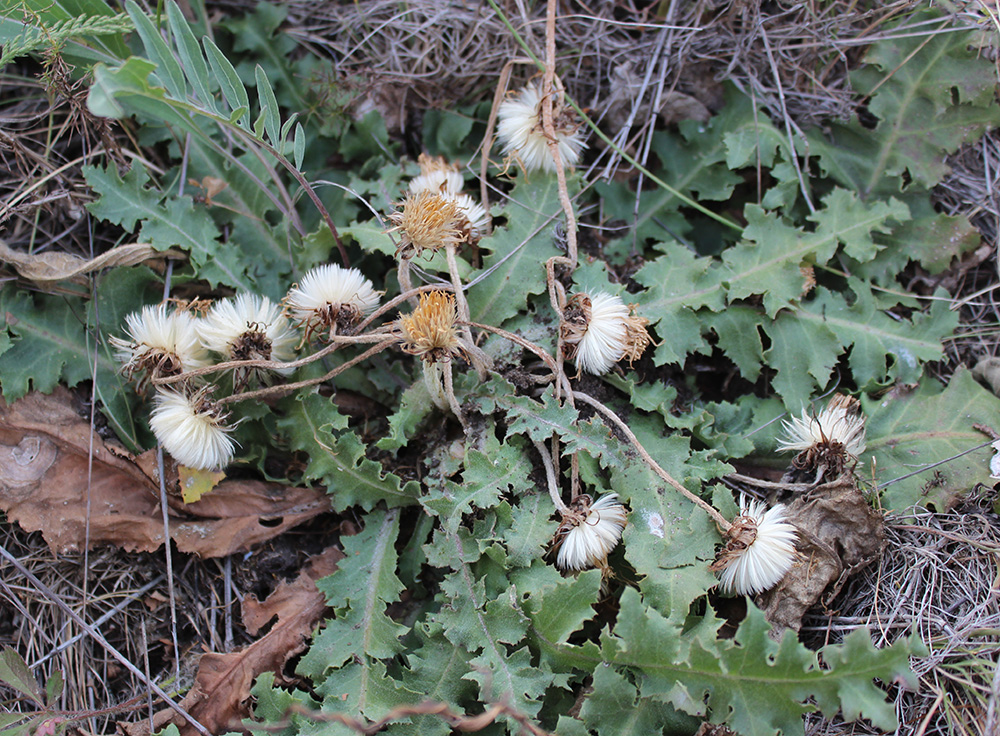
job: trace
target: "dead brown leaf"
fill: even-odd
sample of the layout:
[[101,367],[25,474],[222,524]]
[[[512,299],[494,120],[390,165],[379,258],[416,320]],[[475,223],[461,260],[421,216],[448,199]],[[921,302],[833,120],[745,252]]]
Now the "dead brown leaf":
[[[117,446],[106,444],[73,409],[71,393],[60,388],[50,395],[32,393],[9,406],[0,399],[0,509],[27,531],[40,531],[54,553],[65,554],[82,550],[85,542],[89,496],[89,546],[111,544],[129,551],[155,551],[163,542],[163,526],[154,464],[146,458],[134,458]],[[170,532],[180,550],[204,557],[220,557],[249,549],[329,509],[329,501],[322,491],[256,481],[223,481],[212,493],[196,503],[186,505],[171,497]],[[93,463],[88,461],[93,446]]]
[[849,472],[836,481],[819,486],[807,492],[796,495],[788,505],[787,520],[798,530],[797,561],[777,586],[761,594],[758,603],[779,636],[785,626],[798,631],[805,612],[818,602],[832,600],[848,577],[875,560],[883,545],[885,536],[883,516],[871,507],[859,489],[854,475]]
[[[337,547],[331,547],[313,558],[292,583],[282,583],[261,603],[251,594],[243,600],[243,621],[249,633],[254,634],[277,616],[277,621],[267,633],[253,644],[238,651],[226,654],[210,652],[202,655],[194,685],[179,704],[212,733],[223,733],[242,730],[242,719],[249,716],[248,701],[253,680],[264,672],[280,673],[288,660],[305,649],[326,608],[325,598],[316,588],[315,581],[334,572],[343,554]],[[171,723],[179,727],[181,736],[194,736],[198,732],[172,709],[164,709],[153,716],[153,728],[158,732]],[[149,736],[149,721],[125,725],[127,736]]]
[[0,239],[0,262],[10,263],[22,278],[41,284],[77,279],[93,271],[120,266],[133,266],[154,259],[185,257],[181,251],[157,251],[151,245],[144,243],[136,243],[119,245],[90,260],[65,252],[45,252],[37,254],[27,254],[11,249]]

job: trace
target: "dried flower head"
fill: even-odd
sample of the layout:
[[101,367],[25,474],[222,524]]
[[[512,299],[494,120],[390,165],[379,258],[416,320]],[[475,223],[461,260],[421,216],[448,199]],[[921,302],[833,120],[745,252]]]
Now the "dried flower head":
[[422,152],[418,158],[421,174],[410,181],[409,190],[414,195],[424,192],[447,195],[459,195],[464,185],[464,180],[457,165],[449,164],[441,157],[431,157]]
[[166,304],[145,306],[141,311],[129,314],[126,319],[128,339],[110,338],[110,342],[117,350],[116,356],[123,365],[123,372],[130,377],[137,371],[142,371],[151,379],[176,375],[209,365],[209,357],[199,338],[196,319],[189,313],[182,311],[167,311]]
[[[204,346],[227,360],[272,360],[286,362],[294,359],[297,334],[287,318],[282,314],[280,306],[273,303],[268,298],[249,293],[241,293],[235,297],[216,302],[200,322],[198,328]],[[251,368],[237,371],[237,385],[243,386],[252,374],[264,379],[267,370]],[[289,375],[294,368],[273,369],[281,375]]]
[[569,298],[560,329],[566,348],[566,357],[575,359],[578,370],[597,375],[605,374],[616,362],[628,357],[630,364],[641,355],[651,341],[645,328],[648,320],[634,314],[634,306],[626,306],[620,296],[604,293],[593,295],[578,293]]
[[601,497],[594,503],[588,495],[579,496],[562,521],[556,536],[557,566],[563,571],[577,571],[594,567],[602,568],[606,566],[608,556],[620,540],[627,520],[627,510],[617,499],[619,494],[611,493]]
[[720,572],[720,586],[723,592],[741,595],[755,594],[770,589],[781,580],[794,563],[796,534],[795,528],[785,521],[786,515],[785,506],[779,504],[768,510],[762,502],[741,497],[741,515],[735,519],[727,534],[726,545],[720,552],[711,568],[715,572]]
[[826,408],[817,415],[811,417],[805,409],[800,418],[793,417],[783,423],[787,436],[779,440],[778,451],[794,450],[799,453],[791,462],[796,469],[813,470],[821,468],[837,477],[848,464],[856,462],[858,456],[866,450],[865,419],[861,413],[860,402],[855,398],[837,393],[832,397]]
[[464,219],[464,223],[459,223],[463,227],[464,240],[475,245],[486,233],[490,227],[491,218],[485,207],[471,196],[466,194],[458,194],[451,196]]
[[374,290],[372,283],[358,269],[341,267],[335,264],[326,264],[311,269],[300,282],[292,287],[284,300],[286,308],[305,330],[307,341],[315,330],[327,331],[331,336],[338,333],[348,332],[361,320],[362,316],[370,313],[378,306],[380,293]]
[[[538,88],[530,83],[517,94],[507,98],[500,106],[498,113],[499,119],[497,134],[502,145],[504,155],[517,159],[527,172],[538,170],[554,172],[556,168],[543,127],[541,108],[542,98]],[[576,165],[582,151],[586,146],[580,133],[580,126],[572,109],[564,106],[562,93],[558,93],[553,102],[553,121],[560,157],[566,168]]]
[[217,404],[210,399],[210,394],[214,387],[206,386],[191,395],[168,389],[158,389],[155,398],[155,406],[150,417],[150,427],[165,450],[181,465],[200,470],[222,470],[232,461],[235,445],[228,433],[232,430],[224,424],[227,416]]
[[450,361],[452,357],[459,355],[465,356],[466,352],[461,344],[459,331],[456,325],[457,313],[454,296],[441,290],[421,294],[419,304],[411,314],[400,316],[399,325],[403,340],[402,349],[409,354],[417,356],[430,363]]
[[444,195],[425,191],[418,194],[409,194],[404,201],[401,208],[388,216],[395,227],[389,231],[396,230],[401,231],[401,241],[397,251],[397,258],[408,259],[419,255],[425,250],[436,251],[448,245],[458,245],[467,241],[470,228],[470,223],[453,195]]

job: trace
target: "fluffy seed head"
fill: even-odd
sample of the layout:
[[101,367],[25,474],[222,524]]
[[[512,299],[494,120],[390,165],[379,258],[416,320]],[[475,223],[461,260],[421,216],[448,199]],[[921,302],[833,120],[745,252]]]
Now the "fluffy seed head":
[[853,397],[835,394],[825,409],[814,417],[803,411],[801,418],[794,417],[784,422],[786,436],[779,440],[778,451],[794,450],[798,453],[792,461],[792,467],[796,470],[819,475],[837,477],[854,464],[866,448],[865,419],[860,410],[860,402]]
[[400,209],[390,214],[389,219],[401,233],[401,241],[397,251],[397,258],[404,259],[412,258],[419,255],[425,250],[436,251],[448,245],[458,245],[468,240],[469,222],[453,195],[444,195],[425,191],[418,194],[408,194]]
[[123,365],[123,370],[128,377],[138,371],[144,371],[149,379],[171,376],[209,365],[209,357],[199,338],[196,319],[189,313],[173,310],[168,312],[166,304],[145,306],[141,311],[129,314],[126,318],[126,330],[128,339],[110,338],[110,342],[116,349],[116,356]]
[[344,268],[335,264],[326,264],[311,269],[302,279],[300,283],[293,286],[282,303],[295,319],[305,328],[307,340],[316,329],[333,334],[349,330],[364,316],[375,310],[379,302],[380,292],[375,291],[370,281],[356,268]]
[[741,595],[752,595],[768,590],[781,580],[794,563],[796,534],[795,528],[785,520],[786,512],[785,506],[777,505],[769,509],[761,502],[743,497],[741,501],[741,515],[734,520],[731,528],[727,534],[726,545],[720,552],[711,568],[714,572],[720,572],[720,587],[723,592]]
[[444,362],[457,355],[464,355],[456,325],[457,313],[454,296],[441,290],[420,294],[419,306],[410,314],[400,316],[399,325],[403,340],[402,349],[409,354],[420,357],[428,362]]
[[[516,158],[527,172],[539,170],[554,172],[556,167],[543,129],[541,107],[542,99],[539,91],[534,84],[530,83],[516,94],[507,98],[500,106],[498,113],[499,119],[497,134],[505,156]],[[580,133],[580,127],[572,110],[563,106],[562,94],[557,94],[553,104],[553,121],[560,157],[566,168],[576,165],[582,151],[586,146]]]
[[218,405],[208,397],[213,387],[204,387],[192,395],[168,389],[157,389],[154,408],[150,417],[150,427],[165,450],[181,465],[200,470],[223,470],[231,461],[234,454],[234,441],[227,435],[230,430],[225,424],[226,416]]
[[448,195],[456,195],[460,193],[464,185],[464,180],[456,165],[448,164],[443,157],[431,157],[422,152],[418,158],[421,174],[410,181],[409,190],[414,195],[426,192]]
[[604,568],[607,563],[607,557],[619,542],[627,519],[627,512],[624,506],[617,501],[618,493],[609,493],[592,502],[590,496],[580,496],[574,506],[564,518],[556,537],[557,553],[556,564],[561,570],[574,572],[593,567]]
[[783,422],[786,433],[786,437],[779,440],[778,451],[790,450],[801,451],[822,443],[840,443],[848,454],[855,458],[866,450],[865,419],[860,412],[860,402],[853,397],[835,393],[825,409],[815,416],[811,416],[804,409],[800,418],[794,417]]
[[604,374],[619,361],[627,357],[631,363],[640,356],[651,341],[644,327],[649,321],[635,315],[632,307],[626,306],[620,296],[605,293],[591,294],[579,293],[569,298],[561,326],[562,338],[567,347],[567,357],[575,359],[578,370],[597,375]]
[[[205,347],[229,360],[266,360],[289,361],[294,359],[294,350],[297,337],[294,329],[282,313],[280,306],[273,303],[268,298],[249,293],[241,293],[235,297],[216,302],[199,325],[199,332]],[[279,369],[279,373],[286,376],[293,369]]]

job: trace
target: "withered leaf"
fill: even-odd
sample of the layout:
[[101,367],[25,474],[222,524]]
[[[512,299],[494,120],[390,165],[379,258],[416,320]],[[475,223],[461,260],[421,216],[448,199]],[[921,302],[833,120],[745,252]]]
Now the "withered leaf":
[[[243,600],[243,622],[252,635],[277,616],[277,621],[268,633],[251,645],[238,651],[225,654],[211,652],[201,655],[194,686],[179,704],[212,733],[223,733],[242,730],[242,719],[249,716],[248,701],[253,680],[264,672],[280,673],[288,659],[303,651],[326,608],[325,598],[316,588],[315,581],[333,573],[344,555],[337,547],[330,547],[319,555],[315,555],[292,583],[282,583],[261,603],[251,595]],[[171,723],[179,728],[181,736],[194,736],[198,732],[173,710],[168,707],[153,716],[153,727],[158,732]],[[143,721],[125,726],[128,736],[149,736],[149,721]]]
[[[145,458],[133,458],[116,445],[106,444],[72,408],[72,396],[66,389],[59,389],[51,395],[31,393],[9,406],[0,398],[0,509],[27,531],[40,531],[54,553],[65,554],[82,550],[85,540],[89,496],[89,539],[91,547],[109,544],[131,551],[155,551],[163,542],[163,525],[154,465]],[[271,538],[329,509],[328,499],[322,491],[256,481],[223,481],[212,493],[196,503],[184,505],[179,498],[171,498],[170,533],[180,550],[206,557],[220,557],[249,549],[252,545]],[[93,462],[88,462],[92,446]]]

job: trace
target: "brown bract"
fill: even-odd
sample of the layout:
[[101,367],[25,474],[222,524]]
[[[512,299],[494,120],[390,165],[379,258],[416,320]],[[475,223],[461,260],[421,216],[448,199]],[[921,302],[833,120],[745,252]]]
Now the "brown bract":
[[421,294],[419,305],[411,314],[400,316],[399,325],[403,340],[402,349],[409,354],[417,356],[428,362],[446,362],[459,355],[465,356],[465,351],[460,344],[459,333],[456,325],[457,313],[454,297],[446,292],[436,291]]
[[448,245],[458,245],[468,240],[470,224],[455,200],[433,192],[423,192],[408,195],[400,209],[389,215],[389,219],[402,236],[397,252],[397,258],[408,259],[419,255],[425,250],[436,251]]
[[[159,500],[159,484],[155,479],[155,454],[133,457],[122,449],[105,443],[72,408],[73,396],[61,387],[50,395],[32,393],[9,406],[0,399],[0,510],[27,531],[40,531],[54,553],[65,554],[81,551],[85,545],[89,496],[89,546],[114,545],[129,551],[153,552],[162,545],[164,532]],[[199,502],[186,505],[171,495],[170,534],[181,551],[205,557],[222,557],[248,549],[254,544],[270,539],[330,508],[325,492],[258,481],[225,481]],[[169,467],[168,489],[176,483],[176,473]],[[93,463],[87,463],[92,443]]]

